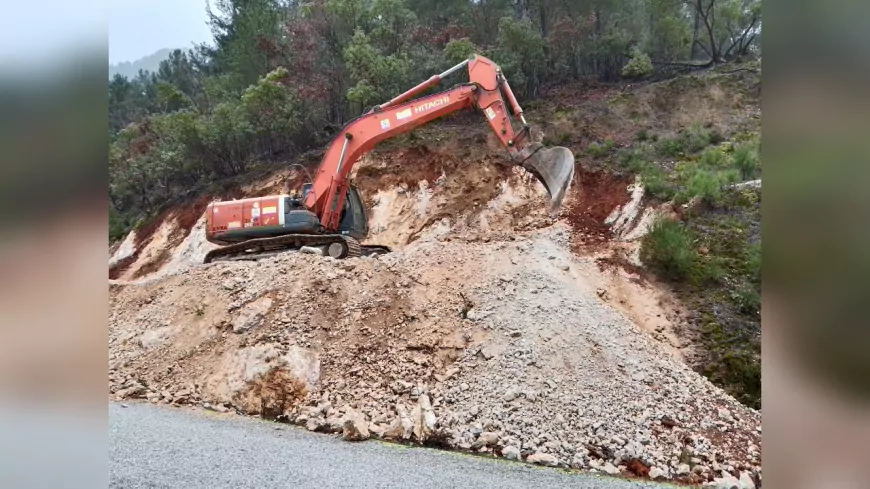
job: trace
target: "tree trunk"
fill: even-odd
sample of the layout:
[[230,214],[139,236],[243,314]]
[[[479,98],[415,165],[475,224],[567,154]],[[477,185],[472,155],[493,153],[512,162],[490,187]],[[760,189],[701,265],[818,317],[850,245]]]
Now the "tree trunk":
[[702,0],[697,0],[697,4],[698,8],[697,12],[707,33],[709,44],[710,65],[711,65],[721,62],[721,56],[720,47],[716,40],[713,26],[715,22],[715,6],[716,0],[709,0],[709,4],[704,9],[702,6]]
[[540,4],[539,11],[540,9],[540,14],[541,34],[543,42],[544,59],[547,61],[547,66],[549,66],[550,55],[549,48],[547,41],[548,36],[547,13],[547,0],[539,0]]
[[602,30],[601,15],[600,11],[597,6],[594,12],[595,20],[595,32],[594,39],[595,51],[595,55],[593,61],[594,68],[596,76],[601,76],[601,55],[599,51],[598,53],[601,31]]
[[693,34],[691,51],[690,56],[690,60],[694,61],[698,55],[697,49],[699,40],[700,16],[700,0],[697,1],[695,5]]
[[548,36],[547,13],[547,0],[539,0],[540,2],[539,13],[540,11],[540,19],[541,35],[544,40],[546,40]]

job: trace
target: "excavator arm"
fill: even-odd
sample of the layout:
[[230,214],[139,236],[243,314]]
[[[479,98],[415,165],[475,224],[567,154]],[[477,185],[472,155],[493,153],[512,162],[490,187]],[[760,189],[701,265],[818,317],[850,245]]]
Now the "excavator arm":
[[[377,106],[348,123],[330,145],[314,179],[312,187],[305,197],[304,205],[318,216],[323,227],[329,230],[337,230],[349,182],[347,178],[358,159],[383,140],[409,131],[421,125],[459,110],[474,107],[482,111],[491,127],[510,154],[515,164],[521,165],[537,177],[549,192],[553,207],[558,207],[573,177],[574,165],[573,154],[565,148],[544,148],[538,143],[532,142],[521,108],[500,69],[493,61],[474,54],[470,59],[428,80],[385,103]],[[441,79],[467,65],[470,81],[448,90],[409,101],[413,97],[439,83]],[[514,130],[502,92],[507,98],[514,115],[522,120],[522,128],[518,133]]]

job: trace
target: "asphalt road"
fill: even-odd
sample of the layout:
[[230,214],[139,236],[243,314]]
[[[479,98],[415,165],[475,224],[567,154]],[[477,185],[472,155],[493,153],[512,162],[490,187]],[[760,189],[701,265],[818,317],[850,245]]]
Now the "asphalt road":
[[113,403],[109,405],[109,467],[110,487],[125,488],[299,488],[306,487],[329,488],[517,488],[660,489],[668,486],[581,474],[431,449],[413,448],[374,441],[349,443],[329,435],[311,433],[297,427],[202,411],[191,411],[133,403],[126,408]]

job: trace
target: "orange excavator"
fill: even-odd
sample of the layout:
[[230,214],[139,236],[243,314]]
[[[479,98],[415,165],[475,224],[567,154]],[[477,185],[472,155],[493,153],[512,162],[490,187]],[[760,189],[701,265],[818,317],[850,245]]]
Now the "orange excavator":
[[[384,103],[374,107],[348,123],[331,143],[312,181],[303,185],[299,197],[280,195],[210,203],[206,210],[206,239],[222,246],[209,252],[203,261],[252,259],[292,250],[315,252],[338,259],[391,252],[386,246],[359,244],[368,234],[368,221],[365,206],[358,190],[347,178],[358,159],[380,142],[446,115],[467,108],[475,108],[481,111],[492,129],[506,148],[513,162],[532,174],[542,183],[550,196],[551,211],[559,207],[574,175],[574,158],[571,151],[563,147],[545,148],[541,143],[533,142],[523,112],[499,66],[483,56],[473,55],[465,61]],[[449,75],[467,66],[469,81],[448,90],[411,100]],[[510,109],[522,127],[517,132],[509,115]]]

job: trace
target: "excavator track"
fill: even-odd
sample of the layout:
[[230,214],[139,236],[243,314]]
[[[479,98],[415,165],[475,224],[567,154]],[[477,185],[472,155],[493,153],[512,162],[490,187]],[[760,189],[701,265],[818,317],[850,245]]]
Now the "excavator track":
[[347,250],[344,258],[348,258],[359,257],[361,254],[361,248],[360,244],[356,239],[349,237],[344,237],[345,242],[347,246]]
[[333,234],[316,235],[302,234],[291,234],[282,236],[267,238],[257,238],[234,244],[224,246],[208,252],[204,258],[203,263],[227,260],[255,260],[293,250],[298,250],[303,247],[323,247],[323,254],[338,259],[343,259],[389,252],[389,248],[378,246],[363,247],[356,239],[348,236]]

